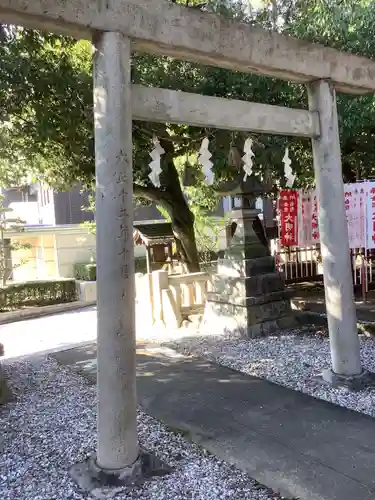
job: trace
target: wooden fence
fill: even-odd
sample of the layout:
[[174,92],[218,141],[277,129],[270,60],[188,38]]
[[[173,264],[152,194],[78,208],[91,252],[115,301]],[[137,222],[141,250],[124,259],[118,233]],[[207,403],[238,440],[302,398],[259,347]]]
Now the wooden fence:
[[[277,271],[284,273],[286,283],[289,284],[304,281],[316,281],[323,280],[323,268],[321,262],[321,256],[320,245],[316,245],[309,247],[284,247],[280,245],[278,240],[272,240],[271,245],[271,250],[272,254],[275,258]],[[365,297],[368,290],[375,288],[375,251],[362,248],[350,249],[353,281],[353,285],[355,292]]]

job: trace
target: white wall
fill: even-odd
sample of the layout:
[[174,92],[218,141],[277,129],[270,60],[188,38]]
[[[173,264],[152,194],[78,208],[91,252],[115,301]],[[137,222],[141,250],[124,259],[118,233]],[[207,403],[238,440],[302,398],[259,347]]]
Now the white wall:
[[54,201],[53,190],[47,186],[41,184],[39,188],[38,195],[39,215],[40,213],[41,223],[44,225],[55,225],[55,210]]
[[74,264],[81,262],[89,263],[91,259],[95,260],[95,236],[83,229],[79,232],[75,231],[71,233],[63,232],[56,232],[56,253],[58,273],[59,277],[74,277]]
[[[74,263],[84,262],[87,263],[93,258],[95,261],[95,235],[87,233],[85,229],[80,232],[68,233],[56,232],[56,251],[59,277],[74,277]],[[134,246],[134,252],[136,257],[147,255],[144,245],[141,246]]]
[[10,202],[9,207],[14,211],[8,215],[11,218],[20,218],[25,224],[30,225],[36,225],[40,223],[40,217],[38,203],[36,202]]

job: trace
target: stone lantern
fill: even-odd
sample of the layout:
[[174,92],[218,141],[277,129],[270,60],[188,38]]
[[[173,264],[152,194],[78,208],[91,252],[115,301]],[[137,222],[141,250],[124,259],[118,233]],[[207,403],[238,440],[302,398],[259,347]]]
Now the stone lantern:
[[223,258],[218,260],[217,274],[213,275],[213,290],[208,293],[205,312],[201,329],[211,333],[234,333],[242,336],[253,337],[264,335],[285,328],[299,326],[291,310],[291,305],[285,287],[283,275],[276,271],[275,259],[271,255],[267,244],[254,223],[260,211],[255,208],[256,198],[264,193],[264,186],[252,175],[243,177],[243,172],[236,179],[221,186],[217,190],[218,194],[235,196],[239,201],[239,205],[232,210],[229,215],[231,232],[227,248]]

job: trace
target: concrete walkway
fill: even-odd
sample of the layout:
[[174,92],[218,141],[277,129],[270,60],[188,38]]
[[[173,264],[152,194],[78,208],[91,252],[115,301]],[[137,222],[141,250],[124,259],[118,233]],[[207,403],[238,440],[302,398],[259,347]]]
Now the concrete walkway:
[[[305,500],[369,500],[375,498],[375,419],[310,397],[301,393],[229,369],[201,359],[187,358],[155,345],[137,345],[137,386],[139,403],[147,412],[174,429],[180,431],[212,453],[235,466],[248,472],[253,478],[290,498]],[[96,347],[92,344],[53,354],[59,362],[81,372],[92,383],[96,383]]]
[[[72,347],[83,342],[96,341],[97,319],[96,306],[88,306],[82,309],[70,310],[54,314],[31,318],[4,324],[0,324],[0,341],[4,346],[5,353],[4,358],[12,358],[40,353]],[[137,339],[142,340],[157,341],[178,338],[187,331],[170,330],[155,326],[151,327],[141,310],[137,314]]]
[[96,307],[87,307],[83,309],[67,311],[57,314],[24,320],[0,325],[0,341],[4,346],[5,354],[5,358],[11,358],[21,356],[31,355],[36,353],[58,348],[62,349],[71,345],[89,341],[94,341],[96,338]]
[[0,312],[0,325],[3,325],[28,320],[41,318],[47,316],[60,314],[78,310],[82,310],[96,305],[96,301],[89,302],[79,301],[43,306],[29,307],[18,310],[6,312]]

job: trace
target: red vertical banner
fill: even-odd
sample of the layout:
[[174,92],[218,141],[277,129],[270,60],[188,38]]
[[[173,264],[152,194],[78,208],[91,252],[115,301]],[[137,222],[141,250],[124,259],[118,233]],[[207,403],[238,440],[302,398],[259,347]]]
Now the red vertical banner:
[[312,229],[312,240],[313,244],[319,243],[319,233],[318,212],[318,202],[317,197],[316,190],[314,190],[311,195],[312,205],[311,225]]
[[281,190],[278,204],[280,217],[280,240],[282,245],[287,246],[296,246],[298,242],[298,191],[294,190]]

